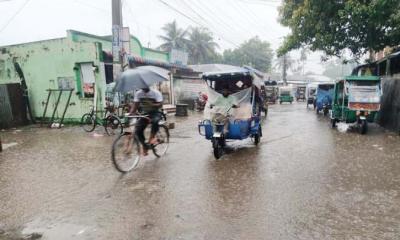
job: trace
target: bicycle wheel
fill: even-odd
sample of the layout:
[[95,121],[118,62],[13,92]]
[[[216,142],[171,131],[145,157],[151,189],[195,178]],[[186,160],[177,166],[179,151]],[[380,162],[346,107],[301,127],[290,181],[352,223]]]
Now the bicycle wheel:
[[160,157],[164,155],[167,151],[169,146],[169,132],[168,128],[164,125],[160,125],[160,128],[156,135],[157,140],[157,144],[153,145],[152,146],[152,150],[155,156]]
[[105,131],[109,136],[117,134],[122,134],[123,130],[123,127],[121,122],[119,118],[115,116],[110,116],[103,120],[105,122],[103,122],[105,130]]
[[127,134],[122,134],[118,136],[118,137],[114,142],[112,148],[112,160],[115,167],[118,171],[125,173],[130,171],[135,168],[138,164],[140,160],[140,145],[134,136],[130,133],[125,133]]
[[87,113],[82,116],[80,124],[83,129],[87,132],[91,132],[95,129],[96,125],[95,117],[92,115],[88,113]]

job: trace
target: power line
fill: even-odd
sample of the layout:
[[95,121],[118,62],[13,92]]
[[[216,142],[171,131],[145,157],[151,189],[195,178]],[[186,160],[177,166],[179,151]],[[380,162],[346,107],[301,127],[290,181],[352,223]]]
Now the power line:
[[[200,22],[194,19],[188,15],[177,9],[173,6],[167,3],[163,0],[157,0],[166,6],[170,9],[178,13],[194,23],[205,28],[209,29],[209,28]],[[226,39],[219,34],[218,35],[227,42],[237,47],[238,45],[227,39]]]
[[82,1],[75,0],[74,2],[78,4],[80,4],[93,9],[100,11],[105,12],[109,14],[111,14],[109,10],[102,8],[100,8],[91,4],[89,4],[85,2],[80,2]]
[[[188,7],[198,16],[206,22],[210,23],[211,26],[213,26],[212,22],[209,21],[202,16],[191,7],[184,1],[181,1]],[[217,19],[220,24],[221,22],[222,29],[229,29],[233,30],[233,27],[228,24],[227,24],[223,21],[219,19]],[[193,3],[194,7],[199,8],[197,9],[202,10],[202,13],[204,15],[210,19],[211,19],[210,15],[207,14],[207,11],[203,11],[204,10],[200,7],[196,5],[195,6],[193,1]],[[212,13],[210,14],[214,16],[211,11],[208,12]],[[218,30],[218,29],[214,27],[214,28]],[[240,32],[236,32],[239,33],[240,35]],[[216,20],[215,22],[217,22]],[[222,26],[223,25],[225,26]]]
[[30,0],[26,0],[25,2],[14,14],[6,23],[0,30],[0,33],[3,32],[14,19],[19,13],[23,10]]
[[[203,27],[207,28],[207,26],[205,26],[201,23],[194,19],[188,15],[177,9],[173,6],[167,3],[163,0],[157,0],[166,6],[170,9],[178,13],[191,21],[196,24]],[[240,46],[228,39],[227,39],[220,35],[220,37],[237,48],[241,47]],[[269,61],[271,59],[267,59],[259,56],[253,55],[253,57],[262,60],[267,60]],[[245,52],[249,54],[251,53]]]

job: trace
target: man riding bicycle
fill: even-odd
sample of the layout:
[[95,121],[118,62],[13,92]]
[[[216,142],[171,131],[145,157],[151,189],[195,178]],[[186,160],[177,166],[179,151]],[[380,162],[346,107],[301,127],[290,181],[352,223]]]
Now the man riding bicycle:
[[[157,90],[152,89],[148,88],[144,88],[135,93],[132,107],[129,112],[129,114],[134,114],[140,109],[142,114],[149,116],[151,125],[151,132],[149,140],[149,145],[157,144],[156,134],[159,130],[159,121],[161,120],[162,116],[160,112],[160,108],[162,107],[163,98],[161,93]],[[144,118],[140,118],[137,123],[135,129],[135,133],[143,147],[143,155],[147,155],[148,149],[149,148],[145,141],[144,131],[149,123],[148,119]]]

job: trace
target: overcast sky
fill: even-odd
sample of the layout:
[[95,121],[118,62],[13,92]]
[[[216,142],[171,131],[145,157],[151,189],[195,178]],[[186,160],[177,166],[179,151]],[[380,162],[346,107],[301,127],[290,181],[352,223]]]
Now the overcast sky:
[[[161,34],[161,26],[176,19],[179,26],[183,28],[200,25],[209,28],[213,33],[221,51],[228,48],[233,48],[249,38],[256,36],[271,43],[273,49],[276,50],[282,42],[282,37],[288,34],[289,30],[278,23],[278,8],[281,0],[138,0],[123,0],[123,19],[124,25],[130,27],[131,34],[139,38],[144,46],[157,47],[161,42],[157,36]],[[0,0],[0,46],[60,37],[65,37],[67,28],[99,35],[111,35],[111,0]],[[321,72],[320,59],[320,54],[312,54],[309,58],[306,68],[315,72]],[[292,58],[299,57],[295,51]],[[182,14],[186,15],[192,19],[185,18]],[[162,1],[166,2],[170,7],[166,6]],[[175,8],[179,13],[170,8]]]

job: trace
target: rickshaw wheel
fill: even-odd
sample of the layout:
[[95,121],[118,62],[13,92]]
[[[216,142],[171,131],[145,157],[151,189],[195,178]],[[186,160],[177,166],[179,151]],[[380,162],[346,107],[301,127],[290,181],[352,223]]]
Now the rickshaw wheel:
[[254,137],[254,144],[257,146],[259,144],[260,140],[260,135],[258,134],[257,133]]
[[331,128],[336,128],[336,126],[337,120],[333,118],[332,120],[331,118]]
[[222,146],[221,146],[218,144],[217,143],[214,147],[213,151],[214,155],[215,158],[218,159],[223,155],[223,151]]
[[362,120],[361,122],[360,129],[360,134],[364,135],[365,134],[367,133],[368,129],[368,124],[366,120]]
[[261,127],[259,127],[258,132],[258,133],[253,136],[252,139],[252,140],[256,146],[259,144],[261,136],[262,136],[262,132]]

